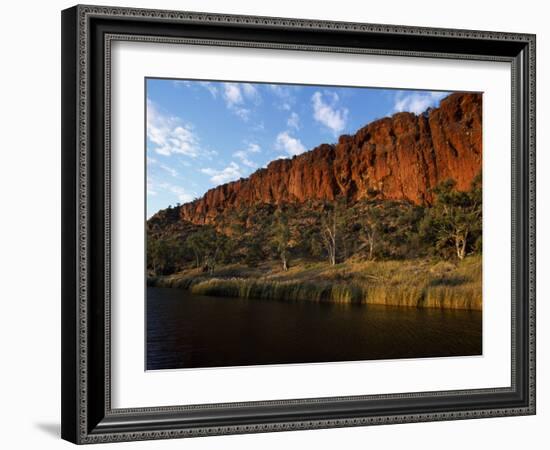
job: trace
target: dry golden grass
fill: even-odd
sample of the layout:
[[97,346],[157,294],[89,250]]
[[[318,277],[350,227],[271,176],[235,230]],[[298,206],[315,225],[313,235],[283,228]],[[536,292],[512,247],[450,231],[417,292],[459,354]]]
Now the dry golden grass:
[[288,271],[282,271],[278,266],[268,263],[253,269],[236,265],[221,268],[209,276],[197,270],[190,270],[171,276],[150,280],[150,285],[188,289],[196,294],[232,297],[271,299],[276,300],[371,304],[399,306],[482,310],[481,281],[482,277],[481,256],[473,256],[457,262],[435,261],[424,259],[397,261],[348,261],[334,266],[319,262],[296,261]]

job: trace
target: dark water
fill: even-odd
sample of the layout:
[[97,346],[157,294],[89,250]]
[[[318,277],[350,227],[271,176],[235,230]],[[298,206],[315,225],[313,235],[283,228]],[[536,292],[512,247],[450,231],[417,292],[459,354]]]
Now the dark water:
[[476,355],[482,352],[481,340],[482,322],[480,312],[452,310],[402,308],[373,305],[341,305],[310,303],[294,303],[264,300],[197,296],[180,289],[148,288],[147,311],[147,369],[187,368],[362,360]]

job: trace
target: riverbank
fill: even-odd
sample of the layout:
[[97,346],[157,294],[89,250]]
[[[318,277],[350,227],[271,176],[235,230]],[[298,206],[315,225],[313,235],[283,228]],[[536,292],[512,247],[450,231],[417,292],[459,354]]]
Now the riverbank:
[[189,269],[170,276],[148,278],[148,286],[187,289],[194,294],[227,297],[253,298],[274,300],[364,304],[472,310],[482,310],[481,256],[472,256],[457,262],[437,261],[422,259],[395,261],[349,261],[333,266],[323,262],[295,261],[288,271],[282,271],[275,263],[267,262],[253,268],[239,265],[222,266],[209,276],[197,269]]

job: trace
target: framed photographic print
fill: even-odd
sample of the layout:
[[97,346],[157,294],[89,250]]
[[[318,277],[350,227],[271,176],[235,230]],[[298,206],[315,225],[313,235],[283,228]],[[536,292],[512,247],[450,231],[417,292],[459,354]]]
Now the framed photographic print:
[[88,443],[535,414],[535,39],[534,35],[90,6],[76,6],[62,12],[62,184],[63,188],[62,373],[62,437],[76,443]]

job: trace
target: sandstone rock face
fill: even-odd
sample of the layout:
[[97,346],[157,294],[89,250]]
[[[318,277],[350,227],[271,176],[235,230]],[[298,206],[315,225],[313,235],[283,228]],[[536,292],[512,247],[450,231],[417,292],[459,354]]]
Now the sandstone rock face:
[[420,115],[404,112],[372,122],[361,129],[354,135],[341,136],[335,145],[323,144],[312,150],[292,158],[272,161],[265,169],[260,169],[247,178],[219,186],[210,190],[201,198],[181,206],[180,217],[196,224],[210,223],[216,215],[227,210],[261,203],[278,204],[289,202],[304,202],[311,199],[332,200],[342,195],[353,201],[365,198],[408,200],[417,204],[429,204],[434,200],[430,190],[440,182],[449,178],[455,179],[458,190],[468,190],[473,179],[482,169],[482,94],[455,93],[442,100],[439,107]]

